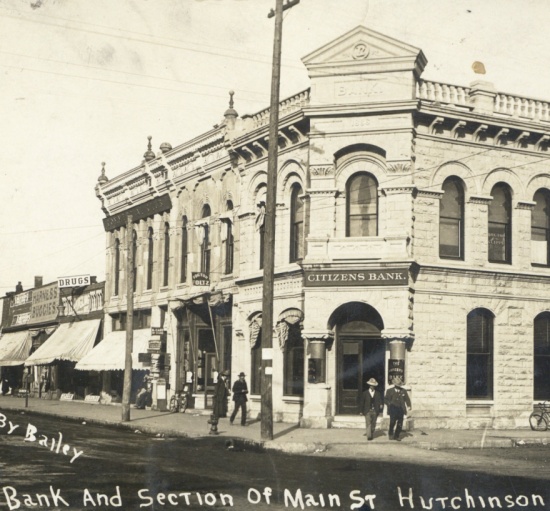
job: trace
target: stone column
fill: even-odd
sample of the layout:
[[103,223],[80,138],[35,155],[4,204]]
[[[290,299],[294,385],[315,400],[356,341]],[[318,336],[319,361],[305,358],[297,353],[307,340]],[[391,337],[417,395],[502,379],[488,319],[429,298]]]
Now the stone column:
[[[333,339],[331,333],[307,332],[302,332],[302,336],[306,343],[306,361],[308,373],[308,377],[305,383],[303,416],[300,421],[300,426],[310,428],[329,428],[332,422],[333,415],[332,410],[332,396],[331,387],[326,381],[326,355],[327,343],[332,345]],[[315,377],[309,375],[309,368],[311,363],[312,370],[315,365]]]

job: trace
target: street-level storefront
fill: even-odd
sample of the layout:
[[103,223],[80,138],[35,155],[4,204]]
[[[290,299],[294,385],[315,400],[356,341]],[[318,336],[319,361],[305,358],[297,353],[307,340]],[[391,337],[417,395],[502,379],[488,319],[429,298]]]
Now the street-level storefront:
[[392,268],[379,268],[340,270],[321,270],[305,269],[305,307],[303,335],[307,346],[308,367],[317,367],[317,376],[314,382],[310,377],[306,384],[302,425],[308,427],[329,427],[337,416],[357,416],[361,397],[368,379],[373,378],[378,382],[378,389],[383,393],[397,375],[406,379],[407,349],[413,336],[409,314],[410,292],[410,274],[408,266],[399,265]]
[[[86,355],[75,365],[76,373],[86,371],[100,373],[102,382],[101,395],[103,402],[121,402],[123,391],[126,345],[126,330],[117,330],[109,333]],[[150,328],[133,330],[132,370],[132,397],[143,384],[149,372],[149,366],[140,361],[140,353],[147,353],[151,336]]]
[[75,364],[90,352],[99,339],[101,319],[95,319],[79,321],[74,318],[71,322],[62,323],[57,329],[25,362],[25,366],[32,368],[36,372],[41,372],[41,380],[54,382],[53,387],[61,393],[73,394],[77,398],[83,399],[90,392],[87,375],[74,370]]
[[191,384],[194,400],[194,407],[198,409],[211,408],[214,389],[219,374],[227,369],[231,374],[232,346],[232,295],[227,293],[207,293],[188,300],[180,301],[180,306],[174,311],[178,320],[177,346],[175,356],[175,377],[174,382],[176,391],[181,390],[185,384]]
[[16,332],[4,333],[0,336],[0,360],[1,378],[2,386],[1,390],[3,394],[12,393],[21,386],[22,380],[24,363],[31,350],[32,340],[29,330],[21,330]]

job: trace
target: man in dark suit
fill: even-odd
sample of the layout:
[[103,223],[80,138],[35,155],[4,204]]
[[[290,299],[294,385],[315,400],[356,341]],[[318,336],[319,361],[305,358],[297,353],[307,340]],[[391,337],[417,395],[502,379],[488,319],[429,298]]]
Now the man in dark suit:
[[403,387],[402,389],[403,381],[400,376],[396,376],[393,381],[394,386],[389,388],[386,392],[385,401],[388,408],[388,413],[390,417],[389,432],[388,434],[390,441],[391,439],[399,441],[400,434],[402,430],[404,417],[407,413],[411,411],[411,402],[407,391]]
[[229,371],[225,370],[219,376],[215,387],[213,399],[213,414],[218,418],[222,418],[227,416],[227,399],[229,395],[229,391],[227,381],[229,375]]
[[362,396],[359,413],[365,416],[366,426],[366,434],[368,441],[373,440],[377,417],[381,412],[383,408],[383,404],[382,397],[379,391],[375,390],[378,384],[374,378],[371,378],[367,381],[368,389],[364,391]]
[[232,388],[234,405],[234,409],[231,415],[230,420],[230,424],[233,425],[233,422],[237,414],[239,409],[241,409],[241,426],[246,426],[247,406],[247,395],[248,391],[247,384],[245,380],[245,373],[241,372],[239,375],[239,379],[235,381]]

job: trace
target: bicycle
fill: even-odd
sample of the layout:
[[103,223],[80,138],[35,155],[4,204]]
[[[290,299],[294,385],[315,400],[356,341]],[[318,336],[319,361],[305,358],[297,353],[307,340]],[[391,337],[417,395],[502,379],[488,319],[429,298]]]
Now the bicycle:
[[171,397],[169,407],[170,412],[175,413],[179,412],[184,414],[190,402],[190,390],[189,385],[185,385],[182,390],[178,391]]
[[550,403],[547,401],[536,404],[535,406],[539,409],[534,411],[530,414],[529,420],[530,426],[532,430],[537,431],[545,431],[548,429],[548,425],[550,421]]

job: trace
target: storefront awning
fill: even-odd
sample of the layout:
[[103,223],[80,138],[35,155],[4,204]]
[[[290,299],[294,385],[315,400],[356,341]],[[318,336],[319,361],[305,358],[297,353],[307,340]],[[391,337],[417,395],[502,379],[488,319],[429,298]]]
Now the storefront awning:
[[32,342],[32,338],[28,330],[3,334],[0,338],[0,366],[11,366],[22,365],[27,358],[31,348]]
[[64,360],[77,362],[85,356],[93,348],[97,335],[101,320],[96,318],[95,320],[77,321],[69,323],[63,323],[58,328],[44,344],[37,349],[25,362],[26,366],[51,364],[54,360]]
[[[124,370],[125,366],[126,331],[115,331],[110,333],[95,347],[84,357],[80,361],[75,367],[77,370],[91,370],[95,371],[112,370]],[[151,329],[134,330],[133,335],[132,365],[134,369],[147,369],[138,360],[139,353],[147,353],[151,333]]]

